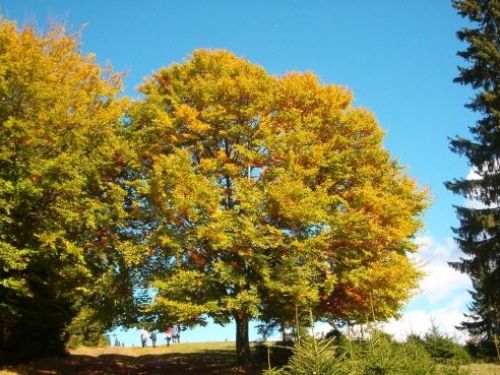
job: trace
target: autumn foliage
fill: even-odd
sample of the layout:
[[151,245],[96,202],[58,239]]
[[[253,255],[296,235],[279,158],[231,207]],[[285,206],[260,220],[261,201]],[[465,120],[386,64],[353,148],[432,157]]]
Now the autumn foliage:
[[136,322],[131,314],[137,297],[133,287],[145,287],[155,292],[154,300],[144,307],[142,319],[161,326],[175,322],[187,325],[204,324],[209,316],[222,325],[234,318],[239,362],[249,362],[248,322],[257,318],[269,327],[292,325],[297,309],[312,309],[317,318],[355,323],[395,316],[416,286],[420,273],[407,254],[416,250],[412,238],[420,226],[420,215],[428,203],[427,196],[383,147],[383,132],[372,112],[352,105],[352,93],[346,88],[321,82],[313,73],[289,73],[279,77],[225,50],[196,50],[185,62],[160,69],[139,87],[143,97],[135,102],[117,98],[121,87],[120,76],[98,66],[93,57],[81,54],[77,40],[57,26],[42,36],[30,28],[18,29],[10,21],[0,20],[0,288],[1,350],[15,352],[20,336],[33,347],[32,355],[62,351],[71,331],[84,335],[86,321],[101,329]]
[[[132,155],[121,137],[120,118],[123,114],[125,101],[115,98],[121,87],[121,77],[99,67],[92,55],[82,56],[76,39],[66,34],[61,26],[52,27],[45,36],[40,36],[31,28],[18,29],[14,23],[0,18],[0,359],[34,357],[45,354],[63,353],[74,320],[82,316],[98,318],[99,312],[112,311],[127,292],[124,274],[126,268],[122,251],[125,243],[119,228],[125,226],[127,214],[124,202],[127,192],[124,185],[124,165],[116,161]],[[108,313],[107,325],[114,318]],[[93,323],[91,319],[86,321],[87,327]]]
[[145,101],[139,104],[134,117],[134,135],[138,140],[147,186],[144,190],[152,223],[149,241],[155,249],[153,286],[159,291],[151,309],[162,319],[198,323],[209,316],[222,323],[232,316],[237,323],[238,354],[244,357],[248,348],[248,319],[260,319],[270,324],[291,325],[295,308],[313,308],[317,317],[362,322],[374,316],[384,319],[395,315],[415,287],[420,274],[406,254],[416,249],[411,239],[420,226],[419,215],[427,204],[426,196],[382,147],[383,133],[371,111],[351,106],[352,93],[343,87],[322,84],[313,73],[290,73],[280,77],[271,76],[260,67],[225,51],[197,50],[186,62],[161,69],[142,85]]

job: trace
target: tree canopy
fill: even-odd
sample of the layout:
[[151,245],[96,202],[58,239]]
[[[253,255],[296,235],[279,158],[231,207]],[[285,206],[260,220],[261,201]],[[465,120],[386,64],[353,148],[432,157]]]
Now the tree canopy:
[[135,248],[127,238],[127,160],[131,158],[130,147],[121,136],[122,128],[120,122],[126,101],[115,98],[121,88],[121,76],[100,68],[92,55],[82,55],[76,38],[65,33],[63,27],[55,26],[44,35],[38,35],[30,26],[19,30],[13,22],[0,18],[0,333],[0,355],[33,357],[62,352],[72,326],[83,317],[97,319],[98,315],[110,324],[108,311],[120,310],[121,303],[131,295],[130,275],[126,273]]
[[269,75],[264,69],[226,51],[196,50],[188,60],[159,70],[140,87],[145,99],[133,110],[131,131],[138,147],[144,181],[140,190],[144,219],[150,229],[147,240],[152,252],[148,268],[157,295],[150,309],[160,321],[174,321],[188,324],[201,323],[208,315],[221,324],[233,317],[237,326],[237,352],[241,362],[248,361],[248,320],[254,318],[273,324],[288,325],[292,322],[295,308],[312,308],[319,318],[357,322],[394,316],[416,286],[420,273],[406,256],[416,248],[411,240],[420,225],[419,216],[427,204],[427,197],[382,146],[383,133],[371,111],[351,106],[352,94],[346,88],[321,83],[313,73],[289,73],[281,77]]
[[235,320],[238,360],[249,362],[248,324],[251,319],[259,319],[267,330],[292,326],[298,310],[311,309],[319,319],[357,323],[394,317],[417,285],[421,273],[407,255],[417,249],[411,240],[420,226],[420,215],[428,203],[426,190],[420,189],[383,147],[383,132],[372,112],[352,105],[352,93],[344,87],[323,83],[312,73],[289,73],[279,77],[225,50],[197,50],[183,63],[160,69],[139,88],[144,97],[134,102],[120,97],[121,75],[99,67],[93,56],[81,53],[77,38],[55,25],[43,36],[30,27],[18,29],[14,23],[0,18],[0,331],[0,360],[16,355],[29,357],[62,353],[72,334],[71,344],[98,341],[106,328],[137,322],[137,289],[145,285],[156,293],[143,312],[144,324],[204,324],[209,316],[220,325]]

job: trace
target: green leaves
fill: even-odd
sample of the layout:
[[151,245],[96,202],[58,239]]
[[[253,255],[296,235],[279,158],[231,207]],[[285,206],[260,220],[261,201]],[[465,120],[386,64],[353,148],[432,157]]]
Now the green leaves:
[[[2,275],[2,279],[0,279],[0,287],[8,290],[2,290],[1,294],[8,293],[13,293],[21,295],[30,296],[31,294],[29,289],[23,272],[27,267],[29,261],[29,257],[32,252],[27,249],[18,249],[7,243],[0,241],[0,274]],[[3,301],[1,306],[9,309],[11,308],[7,305],[7,301]]]
[[[133,191],[128,182],[130,174],[126,167],[132,155],[120,125],[126,102],[115,97],[121,86],[119,76],[100,69],[91,56],[82,56],[76,39],[65,34],[61,27],[55,26],[45,35],[39,35],[31,28],[17,29],[14,23],[0,19],[0,26],[0,190],[0,298],[2,302],[0,313],[2,335],[0,349],[33,356],[60,351],[64,348],[63,332],[84,305],[105,310],[107,302],[118,291],[117,271],[127,274],[127,267],[137,266],[141,256],[133,245],[135,239],[124,229],[128,224],[129,214],[126,209],[126,200]],[[122,293],[117,299],[126,300]],[[51,323],[45,320],[50,315]]]

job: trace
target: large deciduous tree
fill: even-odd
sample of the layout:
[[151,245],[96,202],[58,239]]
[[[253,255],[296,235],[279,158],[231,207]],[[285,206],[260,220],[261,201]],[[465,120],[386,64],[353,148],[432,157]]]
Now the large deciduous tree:
[[132,131],[139,148],[144,179],[141,207],[150,231],[148,240],[152,253],[148,270],[157,293],[151,308],[161,322],[202,323],[208,315],[221,324],[232,318],[236,323],[236,344],[240,363],[249,362],[248,325],[250,319],[259,318],[270,324],[291,325],[295,309],[312,308],[319,317],[363,322],[373,316],[373,307],[378,320],[394,315],[416,285],[420,273],[406,255],[415,249],[411,239],[420,225],[418,217],[426,205],[426,196],[389,156],[382,146],[383,133],[371,112],[351,106],[351,92],[339,86],[321,84],[312,73],[293,73],[280,77],[271,76],[260,67],[225,51],[197,50],[186,62],[161,69],[142,85],[143,100],[134,111]]
[[472,333],[483,336],[488,342],[500,334],[500,153],[500,95],[499,91],[500,67],[500,0],[461,0],[452,2],[459,14],[469,20],[474,27],[465,27],[457,33],[459,39],[467,43],[467,49],[458,53],[468,64],[459,68],[459,75],[454,81],[464,85],[470,85],[476,92],[476,96],[465,106],[478,114],[482,117],[469,128],[472,134],[472,139],[457,137],[451,140],[451,150],[459,154],[466,156],[474,173],[472,178],[458,179],[445,184],[453,192],[483,204],[471,206],[457,207],[456,210],[460,225],[455,231],[460,249],[466,256],[459,261],[450,263],[454,268],[469,275],[473,284],[471,312],[470,319],[461,324]]
[[137,248],[127,240],[127,198],[130,194],[127,188],[127,161],[130,157],[130,149],[120,135],[124,102],[115,98],[121,87],[121,76],[100,69],[91,55],[81,55],[77,39],[66,35],[62,27],[55,26],[44,35],[38,35],[30,26],[19,30],[13,22],[0,20],[0,359],[21,359],[63,352],[71,327],[85,319],[100,319],[109,324],[111,317],[125,305],[119,303],[131,295],[128,269],[137,259]]

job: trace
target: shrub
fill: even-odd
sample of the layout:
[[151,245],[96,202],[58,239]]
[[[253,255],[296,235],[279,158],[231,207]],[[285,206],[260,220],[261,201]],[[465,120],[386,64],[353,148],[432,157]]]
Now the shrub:
[[328,332],[325,336],[325,339],[332,339],[337,348],[339,352],[345,352],[350,343],[348,339],[345,334],[343,334],[340,330],[336,329],[332,329],[332,330]]
[[312,338],[303,339],[294,349],[288,365],[281,369],[272,369],[264,372],[265,375],[405,375],[465,375],[469,372],[460,369],[458,364],[451,365],[447,364],[437,364],[423,346],[413,340],[403,343],[394,342],[389,335],[373,330],[368,340],[346,341],[343,349],[345,353],[339,353],[338,348],[334,346],[333,340],[316,340]]
[[443,364],[465,364],[470,363],[470,356],[465,348],[456,342],[450,337],[440,331],[437,327],[433,325],[430,331],[425,335],[423,339],[414,339],[416,343],[422,345],[432,358],[437,362]]
[[277,342],[272,345],[269,345],[262,343],[257,344],[253,349],[254,353],[254,357],[258,363],[269,363],[269,366],[278,367],[282,367],[287,364],[289,360],[293,353],[293,342]]
[[362,375],[383,375],[388,374],[423,375],[436,374],[436,365],[424,349],[412,343],[398,343],[393,341],[389,336],[378,331],[372,331],[370,339],[353,346],[349,358],[345,363],[346,374],[350,373]]
[[480,337],[469,340],[466,344],[465,348],[469,355],[473,357],[482,361],[500,361],[500,358],[498,354],[497,349],[493,340],[488,340],[484,337]]
[[306,336],[299,341],[293,350],[293,354],[287,366],[282,369],[275,368],[264,371],[264,375],[326,375],[344,375],[341,361],[336,357],[335,348],[331,339],[321,340],[317,340],[310,336]]

